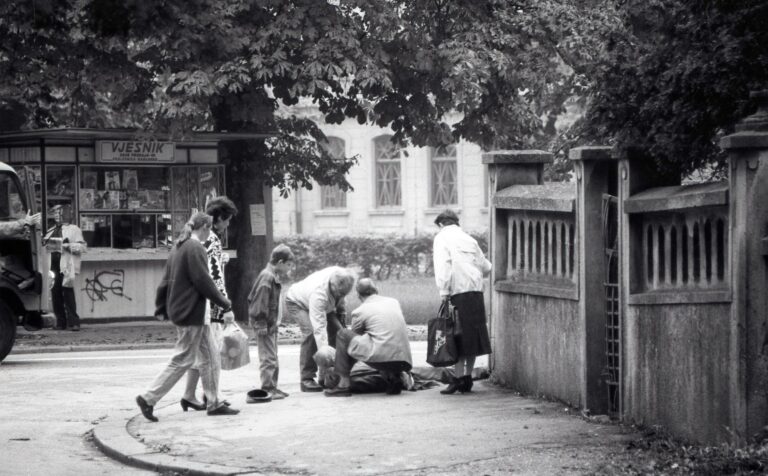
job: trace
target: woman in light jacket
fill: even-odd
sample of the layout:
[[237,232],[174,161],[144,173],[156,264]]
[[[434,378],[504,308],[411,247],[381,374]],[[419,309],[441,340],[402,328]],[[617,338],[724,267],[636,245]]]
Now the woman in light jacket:
[[476,356],[491,353],[491,344],[487,327],[483,293],[484,276],[491,272],[491,264],[485,257],[476,240],[459,228],[459,217],[451,210],[445,210],[434,221],[440,229],[434,239],[433,248],[434,269],[436,282],[442,300],[450,300],[458,312],[457,327],[459,331],[456,337],[458,360],[455,366],[455,378],[441,393],[452,394],[458,391],[462,393],[471,391],[472,383],[472,373]]

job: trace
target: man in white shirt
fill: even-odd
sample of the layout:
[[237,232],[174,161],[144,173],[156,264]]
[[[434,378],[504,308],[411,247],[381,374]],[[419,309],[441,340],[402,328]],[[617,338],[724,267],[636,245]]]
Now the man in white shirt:
[[[291,286],[286,295],[285,310],[299,325],[303,338],[300,348],[300,358],[301,392],[319,392],[323,390],[323,386],[314,380],[318,369],[314,356],[318,349],[335,346],[336,333],[343,327],[345,314],[345,297],[351,290],[355,281],[355,276],[351,271],[337,266],[333,266],[318,271]],[[321,380],[325,376],[321,374]]]

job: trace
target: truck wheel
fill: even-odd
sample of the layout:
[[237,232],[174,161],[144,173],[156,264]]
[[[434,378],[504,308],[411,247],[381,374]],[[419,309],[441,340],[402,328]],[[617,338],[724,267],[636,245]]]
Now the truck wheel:
[[4,359],[12,349],[16,335],[16,331],[17,319],[13,312],[4,302],[0,301],[0,362]]

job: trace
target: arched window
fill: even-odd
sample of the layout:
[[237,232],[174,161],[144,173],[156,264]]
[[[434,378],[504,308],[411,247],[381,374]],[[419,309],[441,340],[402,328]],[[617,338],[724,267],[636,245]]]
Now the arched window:
[[[346,200],[346,193],[335,185],[322,185],[320,189],[321,195],[321,209],[345,209],[347,205]],[[345,141],[336,137],[328,137],[328,141],[321,146],[334,158],[338,160],[343,160],[345,156]]]
[[455,144],[449,145],[431,149],[431,164],[430,171],[431,181],[430,194],[432,207],[440,207],[454,205],[458,205],[457,176],[457,153]]
[[396,144],[391,141],[391,136],[381,136],[374,139],[374,148],[376,187],[376,207],[399,207],[401,204],[401,150]]

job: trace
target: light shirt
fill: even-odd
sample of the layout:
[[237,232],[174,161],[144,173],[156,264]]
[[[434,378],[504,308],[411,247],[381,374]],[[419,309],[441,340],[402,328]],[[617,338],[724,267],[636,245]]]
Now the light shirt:
[[466,233],[458,225],[450,225],[442,228],[434,238],[433,247],[433,258],[435,278],[440,295],[444,297],[474,291],[483,291],[484,281],[483,277],[491,272],[491,264],[485,257],[476,240]]
[[307,276],[304,280],[294,283],[287,292],[286,298],[308,312],[315,339],[318,349],[328,345],[327,326],[327,313],[344,310],[344,298],[337,300],[330,292],[330,278],[336,271],[343,271],[342,267],[332,266],[318,271]]

